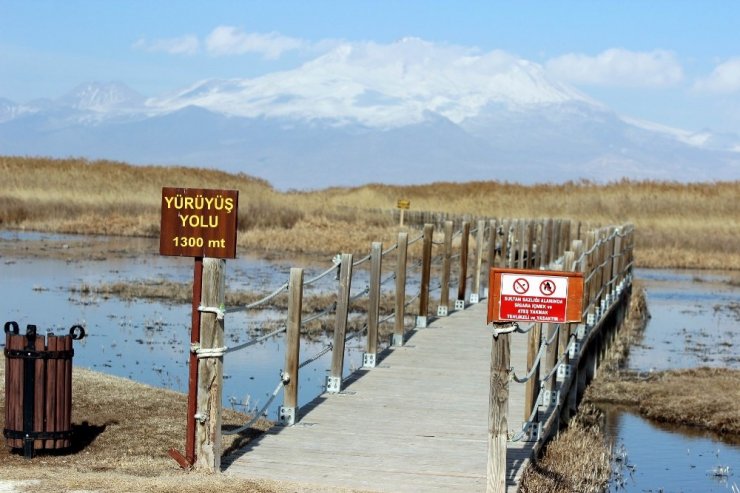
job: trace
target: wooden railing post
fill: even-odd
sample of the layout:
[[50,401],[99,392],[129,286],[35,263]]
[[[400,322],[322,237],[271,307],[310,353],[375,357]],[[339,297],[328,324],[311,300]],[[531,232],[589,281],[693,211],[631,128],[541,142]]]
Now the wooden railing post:
[[545,236],[545,219],[541,219],[537,222],[536,239],[537,237],[535,249],[536,251],[534,259],[533,257],[534,263],[532,264],[532,268],[535,269],[542,267],[543,263],[542,256],[543,255],[542,246]]
[[561,256],[567,250],[571,242],[571,220],[563,220],[561,227],[561,249],[560,247]]
[[460,264],[458,284],[458,290],[457,299],[455,303],[455,310],[461,310],[465,308],[465,303],[467,279],[468,255],[470,228],[470,223],[467,221],[463,221],[462,228],[460,251]]
[[[583,322],[576,324],[570,324],[569,334],[575,334],[572,344],[572,349],[569,353],[569,361],[572,377],[571,381],[572,383],[567,395],[567,412],[566,416],[576,412],[579,400],[579,389],[581,377],[581,372],[579,372],[580,350],[580,344],[583,337],[582,326],[583,328]],[[574,254],[573,260],[570,264],[569,270],[583,272],[582,266],[577,267],[575,263],[581,256],[583,252],[583,242],[580,240],[574,240],[571,247]]]
[[491,295],[491,291],[492,287],[488,285],[490,278],[488,274],[492,268],[496,267],[496,251],[497,229],[497,221],[493,219],[489,221],[488,251],[488,259],[487,268],[484,277],[486,281],[486,287],[484,293],[484,297],[487,298]]
[[509,377],[510,365],[510,334],[497,336],[493,335],[491,358],[489,401],[488,432],[487,482],[486,493],[506,493],[506,459],[508,424]]
[[562,221],[558,219],[553,221],[553,230],[551,238],[550,253],[550,262],[553,262],[559,258],[560,254],[560,245],[561,231]]
[[420,288],[419,311],[416,322],[416,326],[422,328],[427,327],[428,321],[429,295],[430,289],[431,263],[434,226],[431,224],[424,224],[422,261],[421,284]]
[[326,388],[328,393],[337,393],[342,390],[343,372],[343,365],[345,349],[346,329],[347,324],[351,284],[353,265],[353,254],[342,254],[339,275],[339,285],[337,297],[336,313],[333,342],[331,367],[329,376],[327,376]]
[[405,299],[406,277],[407,263],[408,235],[405,231],[398,234],[398,250],[395,285],[395,300],[394,323],[394,330],[392,342],[392,346],[404,346],[405,327],[404,323],[405,311]]
[[195,468],[211,472],[219,472],[222,452],[221,419],[223,379],[224,321],[224,317],[218,314],[216,310],[223,310],[225,299],[225,260],[212,258],[203,258],[203,268],[201,302],[202,307],[217,309],[212,311],[201,311],[200,329],[200,345],[196,352],[198,356],[198,383],[195,444]]
[[440,303],[437,310],[437,316],[440,317],[447,316],[449,311],[449,291],[451,268],[452,240],[453,232],[453,221],[445,221],[444,226],[443,255],[443,260],[441,286]]
[[500,250],[501,264],[502,267],[510,267],[511,265],[509,260],[509,256],[510,248],[509,248],[511,224],[509,220],[505,218],[502,225],[501,252]]
[[379,317],[380,287],[382,267],[382,243],[373,241],[371,249],[371,265],[369,295],[368,316],[368,333],[366,341],[366,351],[363,356],[363,368],[372,368],[376,366],[378,342],[378,323]]
[[533,247],[535,242],[536,226],[536,222],[531,219],[528,223],[527,246],[527,256],[525,264],[525,268],[531,269],[535,266],[534,261]]
[[552,240],[553,232],[553,218],[547,218],[544,224],[544,229],[542,239],[542,255],[540,261],[540,267],[544,267],[547,268],[551,262],[552,258],[551,253]]
[[[533,410],[537,405],[537,397],[539,390],[539,370],[535,370],[533,376],[525,383],[524,408],[524,420],[527,421]],[[539,349],[541,339],[542,327],[542,323],[535,323],[528,334],[527,367],[528,374],[535,367],[535,357]],[[521,245],[526,245],[525,234],[528,230],[528,224],[522,220],[517,221],[517,229],[514,233],[516,238],[520,239],[519,258],[517,264],[519,268],[523,268],[523,249]]]
[[516,264],[517,268],[522,269],[525,267],[524,251],[526,247],[527,240],[527,236],[529,223],[525,220],[519,220],[517,225],[518,227],[518,234],[515,236],[518,244],[517,247],[518,256]]
[[279,411],[279,423],[288,426],[295,424],[298,417],[298,392],[300,345],[300,334],[303,284],[303,268],[291,268],[289,283],[287,327],[286,337],[285,374],[288,380],[284,387],[284,402]]
[[481,277],[481,273],[483,257],[483,249],[485,238],[486,220],[478,220],[477,223],[476,248],[475,253],[475,270],[473,282],[471,289],[470,300],[471,304],[479,302],[480,298]]

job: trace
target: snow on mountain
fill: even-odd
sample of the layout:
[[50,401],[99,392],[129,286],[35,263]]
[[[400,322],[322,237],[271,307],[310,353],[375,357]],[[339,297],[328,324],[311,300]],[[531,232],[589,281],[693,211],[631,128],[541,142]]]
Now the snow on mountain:
[[124,110],[129,111],[134,111],[142,109],[146,98],[124,84],[117,82],[102,83],[98,82],[85,83],[78,86],[57,101],[58,104],[78,110],[106,113]]
[[27,106],[17,104],[9,99],[0,98],[0,123],[12,120],[26,114],[30,113],[33,110]]
[[371,127],[395,127],[421,122],[429,112],[440,114],[456,124],[476,114],[490,103],[503,103],[510,106],[579,101],[597,104],[573,89],[548,78],[541,66],[500,51],[478,54],[469,49],[430,43],[416,38],[406,38],[389,45],[370,43],[343,44],[294,70],[274,73],[253,79],[215,80],[204,81],[170,97],[152,101],[152,106],[169,111],[189,106],[198,106],[226,114],[245,117],[276,117],[306,120],[321,119],[357,123]]
[[380,182],[406,184],[434,181],[500,180],[524,182],[574,180],[578,179],[611,180],[622,178],[697,181],[736,179],[740,176],[740,140],[739,136],[688,132],[623,116],[547,75],[541,66],[500,51],[481,53],[470,49],[407,38],[391,44],[345,43],[297,68],[249,79],[205,80],[169,96],[146,99],[121,83],[94,83],[81,85],[62,98],[18,104],[0,99],[0,154],[24,154],[63,157],[73,155],[150,164],[179,164],[211,167],[263,177],[279,188],[312,188]]

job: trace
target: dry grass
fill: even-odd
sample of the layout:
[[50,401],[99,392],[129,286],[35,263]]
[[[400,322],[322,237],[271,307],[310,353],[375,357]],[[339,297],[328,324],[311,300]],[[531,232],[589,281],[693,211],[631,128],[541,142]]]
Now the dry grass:
[[620,375],[607,377],[589,388],[586,399],[595,403],[612,403],[636,407],[642,416],[661,422],[693,426],[721,433],[740,434],[740,410],[737,405],[740,400],[740,370],[721,368],[696,368],[692,369],[655,372],[645,376],[637,375]]
[[364,255],[372,241],[383,241],[387,246],[395,241],[397,229],[388,215],[370,212],[374,209],[392,209],[400,197],[411,200],[412,212],[426,210],[485,217],[557,217],[594,225],[633,223],[638,227],[636,259],[639,266],[740,269],[740,200],[740,181],[690,184],[623,181],[602,185],[587,182],[525,186],[499,182],[440,183],[407,187],[375,185],[353,188],[333,188],[312,192],[277,192],[264,181],[247,176],[193,168],[131,166],[121,163],[75,159],[57,160],[38,158],[0,157],[0,171],[5,179],[0,184],[0,226],[62,232],[154,236],[158,235],[161,186],[172,186],[239,189],[240,193],[239,221],[241,232],[238,242],[242,247],[271,254],[313,254],[329,256],[340,251]]
[[[70,291],[79,295],[107,298],[114,296],[124,300],[143,299],[161,300],[188,304],[192,302],[192,283],[182,283],[163,280],[147,280],[139,282],[118,282],[95,285],[85,284],[69,287]],[[323,312],[336,305],[337,295],[333,293],[312,293],[304,295],[302,306],[302,316],[306,317]],[[334,313],[333,308],[327,315],[308,323],[302,327],[302,333],[312,335],[332,333],[334,329]],[[262,292],[236,292],[228,291],[225,297],[226,305],[232,307],[243,306],[261,299],[266,294]],[[395,307],[395,297],[389,293],[382,293],[379,299],[380,316],[392,313]],[[259,308],[279,310],[285,312],[288,308],[287,289],[283,296],[274,297]],[[367,314],[369,307],[369,298],[365,296],[350,304],[350,315]],[[363,319],[351,317],[346,329],[351,332],[363,329]],[[378,329],[381,336],[388,336],[393,330],[393,324],[381,324]],[[264,327],[271,330],[275,328],[268,324]],[[412,297],[407,296],[407,301]]]
[[[568,492],[599,492],[604,491],[611,474],[611,448],[601,428],[603,413],[596,408],[591,401],[585,399],[581,404],[576,415],[570,421],[567,428],[548,444],[542,456],[526,470],[523,476],[520,491],[533,493]],[[635,282],[627,313],[609,357],[602,363],[601,374],[613,374],[615,368],[626,358],[630,346],[643,332],[649,317],[645,290],[639,282]],[[592,382],[589,392],[594,385]]]
[[599,375],[586,390],[585,401],[596,404],[605,403],[625,405],[637,408],[642,416],[662,422],[699,427],[721,433],[729,433],[740,435],[740,370],[721,368],[702,368],[654,372],[643,374],[621,371],[621,364],[626,358],[630,346],[641,339],[648,316],[644,290],[638,285],[631,299],[628,316],[612,350],[602,365]]
[[[73,428],[75,432],[74,447],[65,454],[44,452],[30,461],[4,447],[0,447],[0,477],[7,480],[41,480],[29,486],[28,491],[58,491],[89,490],[119,492],[125,491],[180,492],[220,491],[227,492],[272,492],[278,490],[253,481],[227,479],[211,475],[183,472],[166,453],[171,447],[183,451],[186,402],[185,395],[82,369],[75,369],[73,375]],[[224,436],[224,447],[228,451],[244,444],[270,426],[267,421],[261,420],[254,429],[241,435]],[[230,410],[224,410],[223,418],[226,425],[243,423],[247,417]],[[4,414],[4,357],[0,363],[0,414]]]
[[611,475],[611,449],[606,443],[600,428],[600,412],[589,406],[581,406],[579,412],[570,422],[568,428],[549,443],[542,458],[525,470],[519,490],[523,493],[549,493],[592,492],[596,493],[604,491]]
[[[618,334],[609,351],[601,362],[600,375],[613,375],[619,371],[629,355],[630,348],[641,341],[650,315],[647,302],[647,292],[640,280],[634,280],[632,288],[632,292],[627,309],[627,313]],[[598,380],[591,385],[598,385]]]

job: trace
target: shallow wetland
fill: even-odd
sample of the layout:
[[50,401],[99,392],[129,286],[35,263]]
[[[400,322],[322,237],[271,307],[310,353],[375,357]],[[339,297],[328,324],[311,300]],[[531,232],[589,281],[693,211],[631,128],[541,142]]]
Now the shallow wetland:
[[[27,324],[36,324],[40,332],[68,330],[71,325],[84,324],[89,336],[75,345],[75,365],[178,391],[186,391],[190,315],[190,303],[153,299],[124,300],[117,296],[101,294],[87,288],[116,282],[133,283],[166,281],[181,284],[191,282],[193,259],[158,256],[158,244],[155,239],[86,236],[0,231],[0,293],[2,321],[16,320],[23,330]],[[637,269],[636,275],[646,286],[651,319],[639,343],[630,350],[625,369],[646,375],[656,371],[705,366],[740,369],[740,290],[736,278],[722,272]],[[642,418],[631,408],[607,406],[605,428],[612,442],[615,472],[609,490],[631,492],[656,491],[709,492],[729,491],[740,482],[740,446],[738,436],[724,436],[681,426],[658,424]],[[264,403],[277,384],[285,360],[281,335],[225,357],[224,405],[241,411],[252,410]],[[331,259],[302,258],[289,260],[268,260],[239,252],[239,259],[227,262],[227,292],[245,290],[267,294],[287,280],[290,267],[305,266],[307,279],[330,267]],[[280,323],[279,312],[268,309],[257,312],[228,314],[226,321],[226,345],[237,345],[263,333],[263,327]],[[327,352],[302,370],[299,405],[306,404],[322,392],[331,355]],[[318,334],[302,340],[301,361],[321,353],[330,341],[330,334]],[[362,338],[356,338],[347,347],[345,371],[350,372],[362,363]],[[332,275],[311,288],[321,293],[333,292],[336,281]],[[352,293],[359,293],[366,286],[365,273],[359,269]],[[270,409],[268,418],[275,419],[279,398]]]
[[[740,290],[730,274],[720,272],[637,269],[635,274],[646,288],[651,317],[639,343],[631,348],[624,369],[645,377],[656,371],[708,367],[740,369],[740,354],[737,349],[740,342]],[[613,444],[614,475],[610,485],[611,492],[728,492],[740,483],[737,476],[740,472],[740,436],[716,433],[691,427],[657,422],[640,417],[634,408],[604,405],[606,433]],[[701,393],[701,389],[687,389],[676,388],[675,392]],[[735,391],[740,403],[740,381]]]

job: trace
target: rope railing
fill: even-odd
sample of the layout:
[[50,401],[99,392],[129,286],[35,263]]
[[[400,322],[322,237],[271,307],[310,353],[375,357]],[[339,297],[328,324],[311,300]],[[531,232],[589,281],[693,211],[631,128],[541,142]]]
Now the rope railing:
[[[289,293],[295,299],[295,285],[301,284],[300,296],[303,296],[302,288],[310,286],[327,277],[336,274],[339,282],[340,272],[345,272],[343,279],[339,284],[341,296],[322,310],[300,319],[288,317],[288,324],[232,347],[215,349],[223,350],[218,354],[227,354],[244,349],[286,332],[291,327],[286,341],[300,332],[300,328],[313,321],[337,312],[339,306],[344,307],[337,317],[337,328],[340,320],[352,310],[353,317],[359,312],[356,306],[353,311],[351,305],[369,294],[369,307],[366,321],[360,326],[357,318],[353,318],[349,324],[359,328],[345,333],[348,320],[344,320],[341,330],[332,342],[325,343],[315,354],[297,364],[299,349],[287,353],[294,355],[291,363],[286,355],[286,371],[295,372],[296,367],[300,369],[312,364],[331,352],[344,351],[345,344],[368,333],[365,343],[368,348],[363,358],[369,354],[374,358],[377,346],[377,326],[395,320],[396,324],[393,337],[394,345],[399,330],[406,330],[407,320],[397,321],[400,312],[402,320],[409,314],[404,311],[423,296],[425,297],[419,304],[419,311],[416,323],[418,327],[426,327],[426,320],[420,323],[419,319],[426,318],[427,313],[428,293],[443,289],[442,280],[430,283],[429,267],[447,261],[456,261],[467,258],[467,252],[458,250],[454,255],[449,251],[432,255],[433,251],[430,247],[447,245],[448,241],[463,236],[463,229],[459,229],[444,241],[437,241],[422,234],[408,241],[405,236],[399,236],[399,242],[403,237],[403,244],[408,246],[425,239],[423,258],[410,259],[406,260],[406,252],[399,252],[398,257],[402,270],[388,273],[383,278],[380,263],[376,263],[378,252],[381,258],[399,249],[399,243],[394,244],[384,250],[374,244],[372,253],[352,262],[350,255],[339,255],[334,258],[331,266],[306,280],[291,284],[287,282],[282,284],[265,296],[251,303],[225,310],[228,313],[254,309],[267,304],[284,293]],[[511,265],[517,256],[527,258],[526,265],[534,267],[530,260],[534,251],[538,252],[537,257],[542,264],[540,256],[544,254],[549,264],[565,266],[566,258],[571,270],[577,270],[587,262],[594,262],[594,257],[603,260],[582,270],[587,271],[583,281],[588,287],[584,296],[587,306],[583,312],[584,316],[590,313],[588,325],[585,332],[587,340],[593,339],[591,332],[595,324],[599,324],[611,310],[605,308],[605,302],[610,307],[621,298],[612,294],[621,292],[623,280],[631,281],[631,277],[627,275],[633,267],[634,260],[629,259],[635,243],[627,240],[623,246],[620,242],[610,243],[616,238],[631,237],[634,227],[624,227],[608,230],[604,228],[596,231],[590,238],[595,242],[587,251],[578,250],[579,256],[574,261],[572,253],[569,257],[562,256],[567,247],[570,230],[570,224],[559,243],[557,242],[548,244],[539,242],[540,234],[545,235],[543,226],[538,230],[529,226],[529,247],[525,247],[525,233],[520,234],[524,223],[520,220],[518,226],[511,226],[506,234],[508,245],[502,244],[501,250],[497,250],[496,240],[505,226],[499,224],[496,231],[491,230],[491,235],[481,234],[480,227],[471,228],[466,223],[463,228],[471,235],[478,235],[486,243],[494,242],[493,246],[489,246],[489,257],[485,256],[481,245],[476,253],[477,269],[481,269],[481,265],[497,265],[492,262],[498,257],[506,264]],[[538,335],[538,346],[532,346],[530,356],[536,351],[528,365],[529,369],[523,376],[519,376],[513,366],[507,365],[508,380],[522,384],[533,382],[527,385],[527,399],[531,399],[536,392],[537,397],[521,430],[509,438],[510,442],[523,439],[534,426],[538,426],[537,417],[541,408],[542,396],[552,403],[556,402],[554,395],[545,393],[553,390],[557,384],[552,377],[558,374],[558,383],[565,372],[559,375],[558,370],[568,362],[568,355],[573,353],[572,348],[578,338],[579,342],[585,333],[582,328],[569,334],[562,333],[568,325],[557,323],[548,331],[548,335]],[[383,286],[397,280],[404,269],[413,271],[415,276],[419,275],[414,269],[422,268],[421,280],[418,292],[412,297],[396,301],[397,310],[389,313],[384,309],[385,315],[378,314],[380,295],[389,293],[389,287],[380,290],[379,286]],[[286,388],[286,402],[288,402],[289,379],[286,374],[282,374],[281,379],[263,406],[244,424],[234,429],[221,431],[226,435],[238,434],[251,427],[260,417],[265,416],[267,411],[277,398],[281,388]],[[349,293],[349,287],[352,283],[352,269],[362,265],[373,260],[373,266],[369,281],[373,286],[367,285],[354,294]],[[524,324],[512,323],[507,326],[499,325],[494,328],[494,337],[509,334],[528,334],[531,338],[532,329],[541,325],[533,323]],[[459,274],[467,273],[462,278],[452,279],[449,272],[444,275],[448,287],[454,284],[463,283],[461,290],[473,279],[479,279],[480,271],[475,273],[467,271],[464,262]],[[405,272],[399,283],[408,285]],[[555,238],[560,238],[560,222],[557,222],[557,232]],[[439,267],[434,267],[434,276],[441,276]],[[485,228],[483,234],[490,228],[479,221],[480,226]],[[543,244],[547,247],[543,253],[539,252]],[[605,243],[615,245],[614,247],[604,248]],[[346,265],[341,262],[342,257],[349,266],[345,271]],[[298,410],[297,404],[284,404],[293,407]],[[536,241],[532,241],[531,234],[536,234]],[[558,344],[562,349],[556,357]],[[324,390],[329,391],[329,379]],[[292,269],[290,278],[293,279],[293,272],[299,269]],[[592,284],[598,280],[598,288]],[[373,358],[370,365],[376,365]],[[461,244],[466,245],[466,237]],[[594,321],[594,313],[599,320]],[[614,249],[619,252],[605,251]],[[297,378],[297,373],[290,377]],[[545,370],[540,368],[546,364]],[[283,416],[281,407],[281,422]],[[504,256],[511,259],[507,261]],[[295,304],[290,302],[292,308]],[[413,286],[416,281],[411,281]],[[295,305],[300,307],[300,302]],[[364,361],[363,366],[368,364]],[[292,326],[290,320],[294,321]]]
[[511,375],[512,379],[518,383],[525,383],[532,378],[538,369],[542,357],[546,348],[551,345],[558,335],[559,325],[558,323],[558,330],[554,330],[553,334],[549,340],[543,338],[540,345],[539,350],[533,361],[531,370],[529,372],[525,377],[517,377],[516,373],[512,367],[511,369]]
[[422,234],[415,238],[416,239],[410,240],[408,241],[407,245],[410,246],[415,243],[422,240],[424,237],[424,235]]
[[382,252],[381,254],[382,256],[386,256],[398,248],[398,243],[396,243],[390,247]]
[[[573,350],[576,341],[583,337],[588,341],[590,332],[571,332],[565,340],[560,332],[568,326],[558,324],[549,336],[542,339],[529,371],[523,376],[517,375],[513,366],[508,369],[509,380],[523,384],[535,380],[538,389],[537,396],[520,430],[511,436],[508,441],[515,442],[528,437],[540,441],[546,438],[550,432],[546,430],[544,437],[540,433],[544,429],[537,419],[541,406],[557,405],[556,410],[561,404],[560,398],[550,397],[545,393],[546,383],[555,392],[555,384],[551,381],[556,374],[560,380],[559,370],[565,364],[577,364],[583,349]],[[592,316],[587,323],[587,328],[601,327],[614,304],[622,302],[620,297],[610,295],[622,293],[623,282],[631,282],[630,272],[635,262],[629,257],[634,244],[619,245],[620,252],[607,252],[603,261],[590,267],[583,281],[588,287],[598,278],[599,285],[597,289],[586,290],[585,297],[587,302],[582,314],[582,319],[586,320],[586,315],[595,309],[596,321]],[[634,228],[619,228],[607,236],[598,240],[590,249],[582,253],[574,263],[574,267],[581,265],[606,244],[618,237],[627,237],[632,233]],[[556,360],[548,365],[544,372],[540,370],[546,349],[557,342],[562,349]],[[500,325],[494,329],[494,337],[508,334],[529,332],[534,325],[525,330],[516,323],[510,323],[506,326]],[[554,419],[552,414],[560,411],[555,410],[547,415],[545,428],[550,431]],[[565,371],[561,377],[567,382],[571,374]],[[557,387],[557,395],[563,390],[564,383]],[[530,433],[533,427],[537,427],[535,434]],[[616,266],[615,261],[620,261],[623,265]],[[575,363],[569,361],[569,356],[575,359]],[[545,403],[542,399],[543,395],[549,400]],[[626,258],[627,262],[621,262],[621,258]],[[565,387],[566,393],[570,387]],[[613,265],[614,271],[609,267]],[[563,262],[561,257],[558,261]],[[570,381],[569,386],[574,384]]]
[[353,262],[353,267],[356,267],[370,260],[372,256],[373,255],[369,254],[368,255],[358,260]]
[[256,301],[243,306],[233,307],[227,308],[226,313],[233,313],[241,311],[250,310],[267,303],[278,296],[284,292],[287,292],[289,286],[289,282],[286,282],[266,296]]
[[240,344],[236,346],[229,347],[225,350],[225,354],[241,350],[246,348],[257,344],[261,342],[269,339],[281,333],[285,332],[288,329],[284,326],[283,326],[267,334],[251,339],[244,343]]
[[323,278],[331,274],[336,272],[339,267],[340,263],[335,263],[332,266],[316,276],[310,279],[303,282],[303,286],[309,286]]
[[242,433],[253,426],[261,417],[265,416],[268,409],[286,383],[282,375],[280,381],[273,391],[265,404],[259,410],[255,412],[252,418],[246,423],[234,429],[222,429],[222,435],[234,435]]

